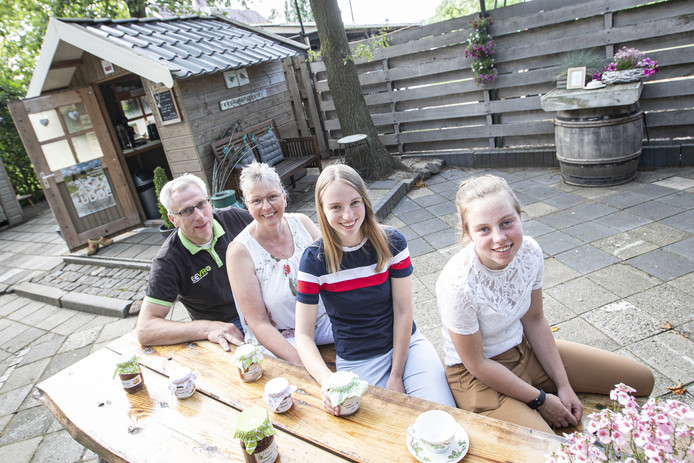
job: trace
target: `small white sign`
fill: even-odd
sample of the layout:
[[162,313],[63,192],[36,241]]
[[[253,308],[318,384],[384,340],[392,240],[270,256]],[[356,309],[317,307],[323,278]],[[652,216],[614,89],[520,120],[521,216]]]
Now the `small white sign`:
[[221,110],[227,110],[259,100],[264,99],[267,95],[266,89],[261,89],[261,90],[237,97],[221,101],[220,102],[220,106]]
[[244,85],[249,83],[250,81],[246,68],[240,68],[242,69],[233,70],[224,72],[223,74],[227,88],[231,88]]
[[110,62],[106,60],[101,60],[102,67],[106,75],[112,74],[115,70],[113,64]]

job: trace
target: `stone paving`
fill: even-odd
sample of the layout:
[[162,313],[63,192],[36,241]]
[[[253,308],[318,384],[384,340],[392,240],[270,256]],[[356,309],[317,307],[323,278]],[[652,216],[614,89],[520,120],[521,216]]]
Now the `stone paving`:
[[[544,309],[557,337],[590,344],[636,358],[652,368],[656,377],[656,396],[672,396],[666,387],[694,383],[694,311],[691,303],[694,287],[694,168],[682,168],[640,172],[636,181],[610,188],[573,187],[563,183],[556,169],[530,169],[477,170],[446,168],[407,193],[397,189],[401,178],[370,184],[370,195],[381,210],[390,211],[382,221],[398,228],[407,236],[414,267],[415,320],[422,331],[441,350],[440,322],[433,289],[439,272],[457,248],[455,194],[459,182],[470,175],[489,172],[505,177],[521,200],[525,214],[525,232],[539,241],[545,254]],[[20,226],[0,231],[0,363],[0,460],[10,462],[97,461],[97,456],[77,443],[32,395],[33,386],[134,328],[138,303],[142,299],[148,266],[162,239],[150,229],[140,229],[117,236],[115,244],[88,258],[83,251],[71,254],[55,231],[57,224],[44,202],[40,214]],[[92,314],[47,303],[36,294],[20,292],[26,287],[61,290],[70,295],[126,301],[131,315],[124,318]],[[312,185],[316,175],[308,175],[290,194],[290,210],[304,212],[315,218]],[[185,310],[177,303],[171,317],[186,321]],[[675,398],[694,404],[690,393]]]

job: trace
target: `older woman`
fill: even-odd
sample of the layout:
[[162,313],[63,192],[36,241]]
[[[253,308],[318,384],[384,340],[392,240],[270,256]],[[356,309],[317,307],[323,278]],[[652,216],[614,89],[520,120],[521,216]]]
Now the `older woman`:
[[[285,214],[287,194],[276,171],[266,164],[254,162],[243,169],[240,179],[240,186],[245,204],[254,219],[234,240],[227,248],[227,268],[229,279],[245,332],[245,341],[260,344],[270,353],[280,358],[298,364],[302,364],[294,345],[295,312],[297,272],[303,251],[320,236],[319,229],[305,214]],[[321,302],[315,328],[316,345],[333,343],[332,327]]]

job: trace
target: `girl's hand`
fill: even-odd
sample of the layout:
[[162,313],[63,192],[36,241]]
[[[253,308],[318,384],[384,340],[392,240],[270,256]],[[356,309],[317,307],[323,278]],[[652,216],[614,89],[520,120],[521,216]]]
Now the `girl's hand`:
[[573,426],[577,424],[577,420],[568,408],[565,406],[557,395],[547,393],[545,403],[537,409],[545,420],[552,426],[558,428],[563,428],[569,426]]
[[563,404],[569,411],[576,420],[577,422],[581,421],[583,409],[583,406],[579,399],[575,393],[572,388],[565,388],[563,389],[559,389],[557,394]]
[[323,404],[326,410],[331,414],[335,416],[339,416],[340,410],[340,406],[334,407],[333,408],[332,403],[328,394],[328,388],[327,384],[328,382],[327,380],[323,382],[321,388],[321,392],[323,400]]
[[386,385],[386,389],[402,393],[406,393],[403,382],[402,377],[398,377],[390,375]]

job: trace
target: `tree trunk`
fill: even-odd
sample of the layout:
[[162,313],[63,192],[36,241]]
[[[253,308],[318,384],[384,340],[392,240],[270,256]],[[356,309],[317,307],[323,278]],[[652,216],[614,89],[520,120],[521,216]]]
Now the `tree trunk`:
[[143,0],[125,0],[131,18],[146,18],[146,2]]
[[388,175],[394,169],[407,169],[403,164],[389,153],[379,139],[378,134],[373,122],[361,90],[358,77],[349,46],[340,11],[336,0],[310,0],[311,6],[316,24],[321,45],[320,52],[326,67],[327,77],[331,95],[335,104],[335,110],[339,121],[343,136],[361,133],[367,134],[371,148],[371,170],[374,177],[382,177]]

